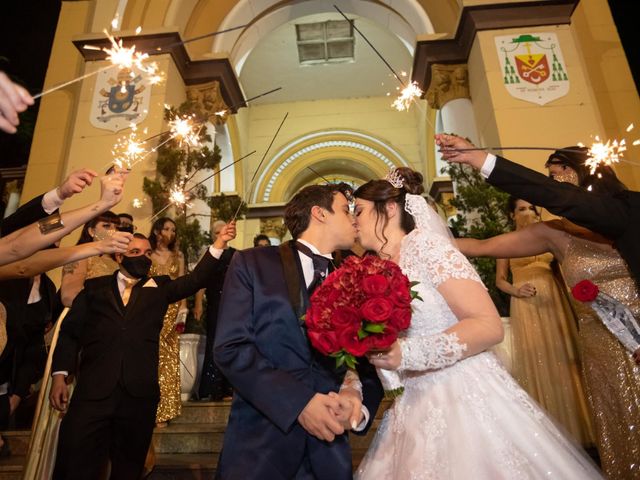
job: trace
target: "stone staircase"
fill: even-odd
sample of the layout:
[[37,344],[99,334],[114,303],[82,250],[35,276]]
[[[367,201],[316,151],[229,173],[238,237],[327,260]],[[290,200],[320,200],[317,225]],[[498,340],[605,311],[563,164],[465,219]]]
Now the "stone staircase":
[[[163,428],[156,428],[152,440],[156,455],[156,465],[148,480],[188,480],[213,479],[230,409],[231,401],[224,402],[183,402],[182,415]],[[0,457],[0,480],[20,480],[29,443],[30,431],[25,430],[3,432],[2,434],[11,451],[11,457]],[[365,437],[351,435],[354,469],[358,465],[366,450],[380,421],[382,414],[391,403],[384,401],[375,418],[373,427]]]

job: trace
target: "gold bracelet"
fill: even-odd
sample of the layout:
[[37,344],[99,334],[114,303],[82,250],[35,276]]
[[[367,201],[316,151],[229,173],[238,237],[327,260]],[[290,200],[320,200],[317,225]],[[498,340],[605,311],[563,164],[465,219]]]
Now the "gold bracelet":
[[60,214],[57,212],[45,218],[38,221],[38,226],[40,230],[43,235],[62,229],[64,226]]

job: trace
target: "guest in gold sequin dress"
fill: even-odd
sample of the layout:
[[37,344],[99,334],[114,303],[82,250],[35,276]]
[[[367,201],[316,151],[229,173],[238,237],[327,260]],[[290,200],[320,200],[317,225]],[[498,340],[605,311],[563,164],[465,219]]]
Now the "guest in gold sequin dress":
[[[549,252],[534,256],[497,260],[496,286],[511,296],[510,311],[510,323],[512,335],[512,375],[525,390],[582,445],[589,446],[594,444],[594,434],[580,374],[577,325],[566,296],[559,288],[551,268],[553,257]],[[517,231],[541,220],[535,206],[525,201],[511,197],[508,204]],[[509,269],[512,274],[512,284],[508,280]]]
[[[110,255],[99,255],[65,265],[62,270],[61,291],[62,302],[64,306],[70,307],[74,299],[83,288],[85,280],[106,275],[111,275],[114,271],[118,269],[118,264],[112,259]],[[87,243],[93,241],[99,241],[104,239],[113,234],[119,224],[119,219],[117,215],[110,211],[108,211],[86,223],[84,226],[77,244]]]
[[[609,479],[640,480],[640,368],[634,361],[632,357],[586,305],[575,305],[579,315],[579,335],[584,385],[595,429],[597,445],[603,470]],[[640,319],[640,299],[638,290],[624,261],[612,246],[611,242],[565,220],[556,220],[532,225],[524,229],[485,240],[459,239],[458,244],[462,252],[470,256],[518,257],[530,255],[537,255],[550,250],[560,262],[568,285],[572,286],[580,280],[590,280],[598,285],[600,289],[625,305]]]
[[[160,397],[156,418],[156,423],[161,426],[180,415],[181,411],[179,339],[177,325],[185,322],[187,309],[185,300],[170,305],[165,315],[159,343],[159,375]],[[164,217],[154,221],[149,238],[153,250],[151,258],[153,263],[150,272],[150,276],[167,275],[174,279],[184,274],[184,257],[177,247],[176,230],[175,222],[169,218]]]

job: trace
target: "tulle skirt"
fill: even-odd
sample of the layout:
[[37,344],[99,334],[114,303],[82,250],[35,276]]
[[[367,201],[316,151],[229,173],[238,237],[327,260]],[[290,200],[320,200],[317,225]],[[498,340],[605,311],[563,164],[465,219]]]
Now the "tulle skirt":
[[518,385],[491,353],[483,353],[461,361],[450,367],[436,372],[409,374],[402,379],[406,390],[386,413],[370,447],[356,473],[357,480],[397,479],[485,479],[489,480],[510,479],[581,479],[602,478],[600,473],[582,449],[569,440],[543,411]]

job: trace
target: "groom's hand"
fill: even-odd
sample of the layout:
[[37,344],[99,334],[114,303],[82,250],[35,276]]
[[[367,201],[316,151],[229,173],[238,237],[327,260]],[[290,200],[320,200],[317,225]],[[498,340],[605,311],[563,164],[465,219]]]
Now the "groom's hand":
[[305,430],[312,435],[322,440],[330,442],[334,440],[336,435],[340,435],[344,433],[344,429],[335,417],[334,412],[339,410],[340,404],[338,400],[327,395],[316,393],[302,411],[298,417],[298,421]]

